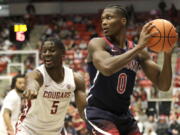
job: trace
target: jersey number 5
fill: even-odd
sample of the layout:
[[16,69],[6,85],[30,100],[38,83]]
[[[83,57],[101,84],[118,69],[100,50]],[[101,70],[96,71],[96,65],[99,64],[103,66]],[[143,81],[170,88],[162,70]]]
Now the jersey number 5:
[[118,78],[117,88],[117,92],[120,94],[123,94],[124,93],[126,89],[127,79],[127,75],[125,73],[121,73]]
[[53,101],[53,103],[51,109],[51,114],[56,114],[57,112],[59,101]]

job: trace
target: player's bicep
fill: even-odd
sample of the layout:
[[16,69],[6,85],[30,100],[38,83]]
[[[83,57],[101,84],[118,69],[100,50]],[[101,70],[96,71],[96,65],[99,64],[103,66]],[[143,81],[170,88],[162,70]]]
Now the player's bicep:
[[79,98],[81,95],[78,94],[81,93],[85,93],[86,88],[85,81],[81,73],[77,72],[75,74],[74,72],[75,86],[76,84],[75,93],[75,98]]
[[107,65],[105,64],[105,60],[110,57],[113,57],[104,49],[106,44],[102,39],[95,39],[91,41],[90,41],[88,49],[88,51],[91,55],[91,58],[94,65],[97,69],[98,70],[101,72],[103,72],[106,68]]
[[34,70],[34,71],[27,73],[26,76],[27,85],[25,85],[29,88],[35,87],[33,86],[35,85],[39,85],[40,87],[43,83],[43,79],[42,75],[38,70]]
[[12,110],[8,109],[9,108],[4,108],[3,115],[4,117],[9,116],[11,116]]
[[105,61],[106,59],[111,57],[111,55],[107,52],[103,50],[99,50],[99,51],[94,52],[93,57],[93,63],[95,66],[99,71],[103,71],[106,67]]

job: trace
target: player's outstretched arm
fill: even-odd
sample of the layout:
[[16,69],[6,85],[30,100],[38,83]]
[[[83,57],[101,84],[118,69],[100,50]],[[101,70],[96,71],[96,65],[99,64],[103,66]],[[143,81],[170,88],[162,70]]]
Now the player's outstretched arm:
[[42,74],[37,70],[33,70],[35,71],[29,72],[26,76],[27,85],[26,83],[26,89],[24,93],[24,97],[29,99],[33,99],[36,98],[40,87],[41,87],[43,83],[43,79]]
[[106,42],[101,38],[95,38],[90,41],[88,47],[89,57],[95,66],[102,74],[106,76],[110,76],[120,70],[133,59],[137,56],[137,54],[143,50],[146,46],[148,40],[152,35],[157,33],[158,32],[150,33],[149,34],[150,30],[155,26],[150,23],[149,23],[145,25],[142,30],[139,41],[137,46],[123,54],[111,57],[113,56],[105,50]]
[[142,54],[140,56],[141,61],[141,65],[143,69],[143,70],[148,78],[161,90],[164,91],[168,91],[171,85],[172,77],[172,67],[171,60],[172,52],[166,53],[164,53],[164,61],[162,69],[155,63],[151,60],[149,54],[146,52],[142,52]]
[[76,105],[81,116],[81,118],[85,119],[84,113],[84,109],[87,103],[86,102],[86,90],[85,81],[81,74],[77,72],[75,73],[74,74],[75,82],[76,86],[75,95],[75,99]]

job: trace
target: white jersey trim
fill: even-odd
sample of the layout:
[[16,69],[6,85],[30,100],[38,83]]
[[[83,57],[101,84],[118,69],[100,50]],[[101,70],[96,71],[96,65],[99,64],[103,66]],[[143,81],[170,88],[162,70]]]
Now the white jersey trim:
[[85,115],[85,117],[87,121],[94,129],[100,133],[102,133],[104,135],[113,135],[101,129],[95,125],[90,121],[88,120],[86,112],[86,108],[84,111]]

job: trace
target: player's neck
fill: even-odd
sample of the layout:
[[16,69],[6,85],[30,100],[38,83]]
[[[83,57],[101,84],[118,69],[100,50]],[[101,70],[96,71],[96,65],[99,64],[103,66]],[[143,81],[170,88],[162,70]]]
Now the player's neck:
[[115,36],[113,40],[115,42],[115,46],[116,45],[120,48],[125,48],[126,46],[126,36],[121,34],[120,34],[116,36]]
[[62,66],[58,66],[58,68],[48,69],[46,69],[50,77],[57,83],[61,83],[63,81],[64,77],[64,67]]

